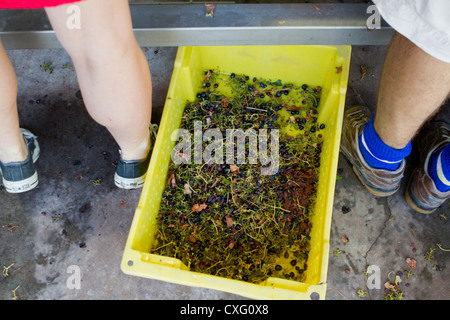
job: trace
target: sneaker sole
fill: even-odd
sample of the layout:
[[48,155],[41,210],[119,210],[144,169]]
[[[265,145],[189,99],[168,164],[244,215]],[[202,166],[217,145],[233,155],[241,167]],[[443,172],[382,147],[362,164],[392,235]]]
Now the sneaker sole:
[[5,188],[8,193],[21,193],[29,191],[35,188],[38,184],[38,175],[36,171],[32,176],[26,179],[19,181],[8,181],[4,179],[3,180],[3,184]]
[[125,178],[120,176],[116,173],[115,172],[114,179],[115,184],[118,188],[125,189],[138,189],[142,187],[143,187],[145,180],[146,175],[136,178]]

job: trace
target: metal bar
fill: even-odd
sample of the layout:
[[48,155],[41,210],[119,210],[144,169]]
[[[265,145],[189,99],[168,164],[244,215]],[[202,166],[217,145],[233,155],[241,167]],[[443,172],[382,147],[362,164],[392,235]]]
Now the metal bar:
[[[379,45],[389,44],[394,31],[383,22],[381,29],[368,31],[365,23],[370,16],[366,12],[368,6],[364,4],[303,4],[216,4],[213,16],[207,16],[208,11],[204,5],[130,5],[134,29],[137,39],[141,46],[189,46],[218,45]],[[43,10],[0,10],[0,37],[6,49],[36,49],[61,47]]]

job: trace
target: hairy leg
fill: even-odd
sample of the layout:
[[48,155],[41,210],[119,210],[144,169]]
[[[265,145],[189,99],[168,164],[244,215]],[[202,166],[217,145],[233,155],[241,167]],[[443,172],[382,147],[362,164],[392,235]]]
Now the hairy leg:
[[73,4],[80,8],[80,29],[71,29],[66,26],[66,22],[70,15],[67,10],[71,4],[45,9],[58,38],[73,60],[84,102],[89,113],[95,121],[107,128],[118,144],[122,152],[122,158],[126,160],[138,160],[146,157],[150,145],[149,136],[149,126],[151,117],[152,89],[151,76],[147,61],[134,36],[128,2],[127,0],[89,0]]
[[397,33],[394,37],[387,54],[380,84],[378,102],[374,125],[376,131],[381,139],[389,146],[395,149],[402,149],[410,142],[426,120],[437,112],[447,97],[450,91],[450,64],[437,60],[423,51],[402,35]]

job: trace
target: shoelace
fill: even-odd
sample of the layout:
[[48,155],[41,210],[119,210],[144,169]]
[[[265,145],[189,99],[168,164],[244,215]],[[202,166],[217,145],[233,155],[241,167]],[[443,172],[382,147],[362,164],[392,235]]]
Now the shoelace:
[[149,128],[150,132],[150,138],[153,143],[153,145],[156,140],[158,128],[158,125],[156,124],[150,124]]
[[22,129],[20,129],[23,135],[26,140],[31,139],[37,139],[37,136],[30,132],[30,131],[20,128]]

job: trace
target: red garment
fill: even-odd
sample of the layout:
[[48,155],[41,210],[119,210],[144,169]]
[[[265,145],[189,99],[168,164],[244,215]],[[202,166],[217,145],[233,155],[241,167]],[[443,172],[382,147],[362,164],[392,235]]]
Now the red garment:
[[69,3],[78,2],[82,0],[0,0],[0,9],[33,9],[56,6]]

